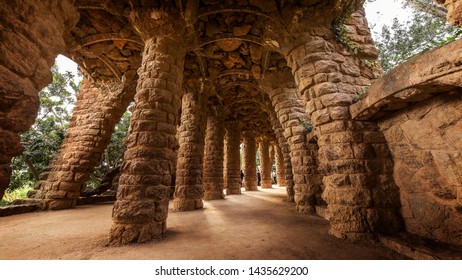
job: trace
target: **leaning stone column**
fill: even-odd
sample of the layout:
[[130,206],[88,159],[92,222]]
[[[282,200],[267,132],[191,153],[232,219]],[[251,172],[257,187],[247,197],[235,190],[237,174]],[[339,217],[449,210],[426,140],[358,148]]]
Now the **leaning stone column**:
[[203,182],[204,180],[204,200],[224,199],[224,182],[223,178],[224,150],[224,123],[221,114],[216,116],[208,116],[207,123],[207,127],[205,145],[205,156]]
[[166,231],[166,221],[168,213],[169,193],[172,174],[175,168],[176,126],[178,121],[182,89],[183,69],[185,52],[182,48],[181,39],[170,34],[166,36],[157,33],[158,37],[145,40],[142,64],[138,72],[139,76],[129,134],[126,141],[127,149],[125,153],[117,195],[117,199],[113,211],[113,225],[110,232],[109,242],[113,244],[125,244],[135,242],[145,242],[163,235]]
[[236,121],[232,121],[225,124],[226,136],[226,194],[228,195],[237,194],[241,194],[240,173],[240,130],[239,125]]
[[192,211],[203,207],[202,199],[203,195],[202,178],[206,117],[206,107],[207,96],[200,90],[200,86],[197,85],[192,87],[188,87],[182,98],[182,107],[181,124],[179,130],[179,147],[177,160],[176,179],[176,185],[173,204],[173,209],[177,211]]
[[262,137],[262,138],[259,144],[260,150],[260,158],[261,180],[261,187],[264,188],[272,188],[271,173],[270,159],[269,152],[269,143],[266,137]]
[[40,186],[40,190],[33,197],[39,200],[42,209],[56,210],[74,207],[81,192],[85,190],[86,183],[94,169],[98,164],[104,151],[109,143],[116,125],[126,110],[133,97],[135,89],[133,84],[126,86],[118,82],[110,82],[95,84],[85,78],[82,83],[67,133],[59,152],[53,159],[50,165],[50,171]]
[[243,140],[244,144],[243,149],[243,164],[244,174],[243,185],[246,191],[258,191],[256,177],[256,145],[255,136],[251,133],[247,132],[243,134]]
[[277,145],[275,145],[276,155],[276,165],[277,181],[277,185],[280,186],[285,186],[287,185],[286,180],[285,168],[284,163],[284,159],[283,154],[280,147]]

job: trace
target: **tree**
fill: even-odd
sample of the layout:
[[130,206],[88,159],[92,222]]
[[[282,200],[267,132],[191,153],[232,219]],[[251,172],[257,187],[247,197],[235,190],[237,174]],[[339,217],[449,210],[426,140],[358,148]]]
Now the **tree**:
[[74,76],[71,72],[61,73],[56,65],[51,68],[53,78],[52,83],[43,90],[39,92],[40,104],[41,102],[40,110],[37,118],[31,129],[21,134],[21,142],[25,150],[20,156],[13,158],[12,163],[13,172],[11,177],[9,186],[7,191],[11,191],[20,187],[32,185],[34,181],[37,181],[39,175],[48,165],[53,157],[59,149],[65,135],[71,115],[71,110],[75,101],[75,97],[79,87],[74,81]]
[[376,45],[380,52],[379,58],[383,69],[386,72],[406,60],[415,55],[453,41],[462,37],[462,32],[460,28],[451,26],[447,23],[445,18],[441,15],[445,11],[444,7],[433,1],[427,0],[404,0],[404,6],[409,6],[413,8],[413,12],[412,19],[404,23],[399,22],[396,18],[390,26],[384,25],[378,40],[376,41]]

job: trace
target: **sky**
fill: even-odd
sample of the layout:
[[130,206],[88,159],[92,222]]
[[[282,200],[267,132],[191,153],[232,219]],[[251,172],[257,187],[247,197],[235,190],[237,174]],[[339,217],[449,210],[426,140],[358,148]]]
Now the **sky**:
[[[382,25],[386,24],[389,25],[392,23],[393,18],[397,17],[401,22],[407,20],[410,15],[409,9],[405,10],[402,7],[402,0],[376,0],[371,3],[366,3],[365,7],[366,11],[366,16],[369,22],[369,26],[372,30],[373,36],[377,36],[381,29]],[[77,65],[71,60],[65,57],[66,56],[59,55],[56,60],[61,73],[62,72],[71,71],[77,77]]]

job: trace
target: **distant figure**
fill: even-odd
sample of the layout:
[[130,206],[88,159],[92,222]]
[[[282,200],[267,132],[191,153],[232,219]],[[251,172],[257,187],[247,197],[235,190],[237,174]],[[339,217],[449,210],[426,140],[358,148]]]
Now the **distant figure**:
[[260,186],[261,180],[261,175],[259,170],[257,170],[257,186]]
[[277,184],[277,176],[275,170],[273,170],[272,173],[273,184]]
[[243,181],[244,175],[243,171],[242,170],[240,171],[241,183]]

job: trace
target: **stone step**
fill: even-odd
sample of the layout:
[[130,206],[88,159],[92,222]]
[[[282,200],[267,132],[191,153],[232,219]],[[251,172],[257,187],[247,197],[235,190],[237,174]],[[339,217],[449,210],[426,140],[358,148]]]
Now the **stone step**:
[[379,240],[384,246],[397,252],[412,259],[419,260],[458,260],[462,259],[462,246],[454,245],[423,238],[409,233],[402,233],[397,236],[388,236],[380,235]]

